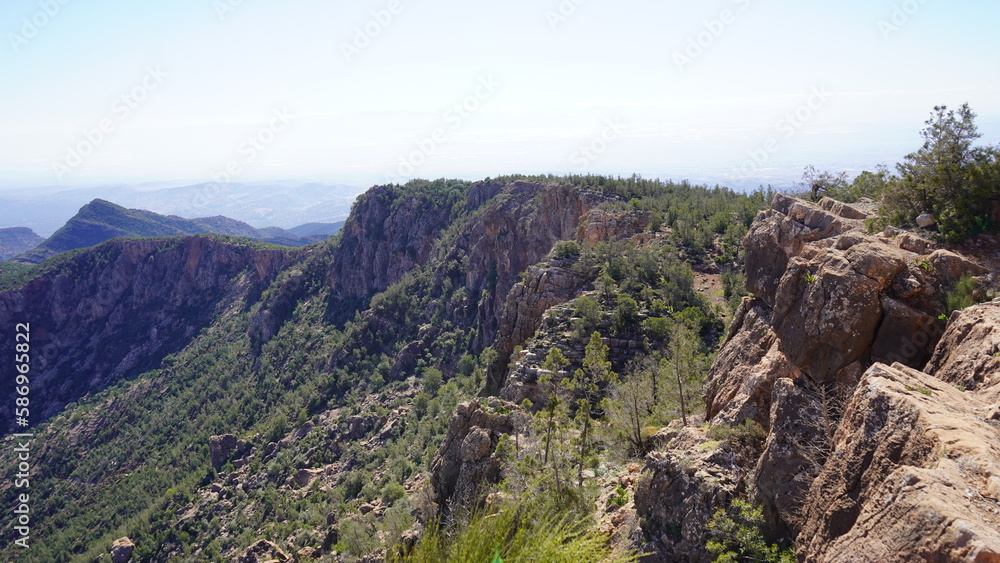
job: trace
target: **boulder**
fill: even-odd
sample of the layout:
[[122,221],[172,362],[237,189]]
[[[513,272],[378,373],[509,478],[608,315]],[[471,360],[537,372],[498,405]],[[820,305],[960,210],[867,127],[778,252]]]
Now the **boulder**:
[[934,225],[936,222],[933,216],[925,213],[917,216],[915,220],[918,227],[923,228],[928,228]]
[[292,558],[271,541],[264,540],[260,540],[245,549],[240,556],[236,559],[237,563],[262,563],[274,561],[280,563],[292,562]]
[[219,435],[211,436],[209,440],[209,450],[211,463],[214,469],[219,470],[223,466],[230,456],[237,448],[239,441],[235,435],[231,434]]
[[128,563],[131,559],[135,546],[131,539],[127,537],[123,537],[115,540],[112,544],[110,552],[112,563]]

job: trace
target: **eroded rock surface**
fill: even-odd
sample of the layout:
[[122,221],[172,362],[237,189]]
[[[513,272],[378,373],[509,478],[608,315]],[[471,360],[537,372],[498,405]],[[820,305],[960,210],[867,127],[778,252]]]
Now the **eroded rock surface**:
[[[996,281],[989,265],[997,249],[994,239],[977,240],[964,247],[941,248],[921,235],[892,229],[873,236],[864,227],[865,212],[828,199],[815,204],[777,195],[770,209],[759,214],[745,238],[747,297],[736,313],[726,341],[708,375],[705,413],[712,426],[735,427],[753,422],[768,434],[761,451],[754,459],[737,459],[724,473],[740,485],[732,489],[763,505],[771,539],[796,540],[801,561],[1000,561],[1000,536],[996,535],[1000,505],[992,491],[1000,488],[997,464],[1000,387],[1000,301],[972,307],[943,320],[945,294],[962,275]],[[681,499],[669,489],[691,480],[690,495],[714,489],[721,480],[716,474],[687,472],[681,463],[693,451],[717,448],[711,440],[687,429],[687,440],[675,440],[647,463],[653,482],[672,485],[637,490],[636,507],[650,517],[644,525],[662,560],[705,560],[690,538],[657,535]],[[703,529],[714,510],[726,505],[731,498],[700,495],[707,506],[687,513],[686,529]]]

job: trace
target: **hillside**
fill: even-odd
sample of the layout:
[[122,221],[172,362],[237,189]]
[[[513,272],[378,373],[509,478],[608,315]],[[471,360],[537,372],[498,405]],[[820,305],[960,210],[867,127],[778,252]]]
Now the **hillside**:
[[210,233],[249,238],[286,246],[301,246],[315,242],[318,238],[305,238],[277,228],[259,230],[243,222],[220,216],[192,219],[160,215],[146,210],[128,209],[101,199],[95,199],[86,205],[61,228],[39,245],[14,257],[16,261],[33,264],[39,263],[50,257],[65,251],[93,246],[116,237],[152,237],[179,236]]
[[[50,259],[0,296],[0,319],[31,324],[31,548],[19,548],[9,527],[0,556],[7,560],[57,562],[116,556],[130,561],[446,561],[535,560],[710,561],[729,552],[757,553],[756,560],[787,561],[791,548],[802,561],[992,560],[1000,551],[996,528],[1000,439],[997,435],[995,355],[1000,322],[996,303],[969,306],[997,286],[997,241],[985,234],[967,244],[942,246],[922,233],[894,229],[868,234],[865,211],[827,199],[816,204],[763,192],[751,194],[633,178],[581,176],[422,181],[374,187],[358,199],[339,236],[304,248],[275,248],[220,236],[118,239]],[[9,474],[0,483],[3,501],[12,505],[21,490]],[[9,437],[0,462],[14,467],[16,446]],[[3,400],[12,403],[19,392],[9,384]],[[9,338],[0,349],[12,356],[15,343]]]
[[44,239],[35,233],[31,229],[23,227],[13,227],[0,229],[0,260],[7,260],[17,255],[34,248],[40,244]]
[[[230,560],[263,538],[272,538],[282,550],[331,549],[360,555],[389,546],[411,523],[433,461],[459,401],[471,399],[543,319],[544,308],[591,291],[602,264],[631,256],[615,270],[625,284],[642,260],[665,261],[653,294],[632,282],[626,291],[641,303],[640,318],[662,315],[670,307],[687,310],[710,342],[720,334],[715,307],[693,292],[694,276],[672,247],[689,239],[663,231],[649,250],[640,252],[641,233],[670,206],[710,199],[715,205],[684,215],[705,225],[686,234],[692,243],[714,214],[740,215],[743,231],[762,201],[724,191],[638,180],[511,178],[472,183],[442,180],[372,188],[356,205],[339,238],[301,250],[241,248],[199,237],[146,241],[120,239],[65,256],[23,286],[0,295],[9,321],[32,319],[38,365],[33,366],[38,406],[35,451],[37,497],[34,547],[21,553],[7,546],[3,556],[26,561],[67,561],[74,555],[107,553],[114,539],[127,535],[135,544],[135,560]],[[512,299],[533,278],[533,264],[569,268],[574,262],[581,282],[542,301]],[[625,344],[612,358],[618,369],[630,358],[629,341],[663,337],[654,328],[635,330],[614,321],[617,301],[598,296],[595,324]],[[551,254],[558,240],[578,239],[577,247]],[[510,303],[536,304],[513,317]],[[171,304],[164,312],[150,306],[154,303]],[[733,254],[715,256],[725,265]]]

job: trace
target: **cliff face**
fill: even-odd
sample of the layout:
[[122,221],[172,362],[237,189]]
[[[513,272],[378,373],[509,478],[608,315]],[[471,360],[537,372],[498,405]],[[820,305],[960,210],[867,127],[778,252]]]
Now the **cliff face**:
[[451,215],[451,208],[417,193],[401,193],[399,187],[379,185],[360,197],[342,230],[340,245],[327,277],[329,283],[341,297],[360,300],[384,290],[412,268],[423,264],[427,261],[436,236],[446,226]]
[[[799,540],[798,558],[804,561],[904,561],[912,558],[990,560],[1000,551],[995,532],[997,504],[984,501],[977,510],[967,491],[986,491],[1000,445],[995,426],[985,421],[997,397],[993,347],[996,305],[985,305],[954,313],[948,321],[943,320],[945,294],[962,275],[992,277],[986,258],[996,253],[996,242],[985,238],[964,249],[942,249],[917,235],[890,229],[876,236],[866,234],[861,210],[826,199],[815,205],[777,195],[771,209],[759,214],[745,239],[747,288],[753,293],[738,309],[726,340],[708,376],[705,415],[713,426],[737,426],[753,420],[768,434],[761,448],[730,469],[749,495],[764,506],[773,537]],[[668,495],[644,502],[647,530],[676,526],[688,545],[703,545],[704,510],[688,515],[658,509],[677,500]],[[654,481],[699,478],[703,489],[715,490],[704,463],[678,464],[692,445],[677,442],[667,448],[666,461],[649,462]],[[676,553],[677,539],[665,537],[655,541],[661,554]],[[684,556],[691,561],[707,560],[708,553],[697,548]],[[704,439],[702,447],[710,451],[726,449]]]
[[[111,241],[73,257],[58,270],[40,276],[20,288],[0,294],[0,324],[11,327],[22,322],[31,324],[31,388],[38,391],[31,395],[31,423],[37,423],[61,410],[65,405],[124,376],[134,375],[158,366],[163,357],[182,348],[198,331],[212,322],[216,314],[240,298],[266,287],[291,256],[283,250],[261,250],[242,245],[224,243],[205,236],[180,239],[158,239]],[[14,342],[12,337],[2,343],[2,352],[12,358]],[[5,428],[11,428],[11,413],[7,412],[0,418]],[[13,403],[13,385],[5,388],[5,395]]]

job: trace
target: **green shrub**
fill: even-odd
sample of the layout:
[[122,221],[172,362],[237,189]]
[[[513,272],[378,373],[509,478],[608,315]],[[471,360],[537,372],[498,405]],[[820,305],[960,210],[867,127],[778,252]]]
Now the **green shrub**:
[[577,257],[580,255],[580,245],[575,241],[569,240],[557,241],[553,248],[553,253],[556,258],[565,259]]
[[970,276],[966,275],[957,280],[945,297],[945,301],[947,312],[950,316],[951,312],[969,307],[977,303],[974,294],[977,284],[977,280]]
[[708,525],[710,539],[705,547],[716,557],[715,563],[733,563],[737,562],[756,563],[793,563],[795,559],[792,551],[767,542],[761,530],[764,523],[762,509],[753,505],[748,501],[736,498],[727,510],[721,508],[717,509]]
[[402,485],[396,482],[388,482],[382,489],[380,497],[383,503],[387,505],[391,505],[398,500],[406,495],[406,491]]

